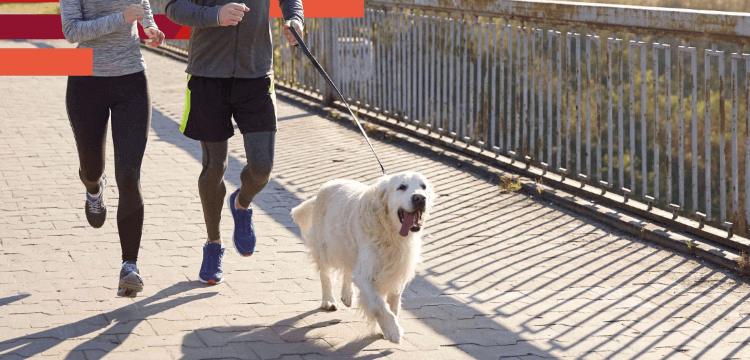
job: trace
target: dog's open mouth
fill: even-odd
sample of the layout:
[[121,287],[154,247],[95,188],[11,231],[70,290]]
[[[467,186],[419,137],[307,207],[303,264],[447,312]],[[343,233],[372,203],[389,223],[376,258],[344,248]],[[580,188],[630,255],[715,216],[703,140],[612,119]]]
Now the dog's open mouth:
[[422,211],[418,210],[413,212],[407,212],[402,209],[398,209],[398,215],[400,222],[401,220],[402,225],[401,229],[399,233],[402,236],[407,236],[409,231],[416,232],[421,230],[422,224]]

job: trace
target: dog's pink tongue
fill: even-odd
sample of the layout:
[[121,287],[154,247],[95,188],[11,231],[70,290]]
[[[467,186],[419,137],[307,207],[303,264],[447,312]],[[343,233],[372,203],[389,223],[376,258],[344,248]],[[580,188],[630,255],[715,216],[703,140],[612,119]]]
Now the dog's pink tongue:
[[408,235],[409,231],[412,226],[414,223],[414,217],[415,217],[414,213],[410,213],[404,212],[404,217],[401,229],[400,228],[399,234],[403,237],[409,236]]

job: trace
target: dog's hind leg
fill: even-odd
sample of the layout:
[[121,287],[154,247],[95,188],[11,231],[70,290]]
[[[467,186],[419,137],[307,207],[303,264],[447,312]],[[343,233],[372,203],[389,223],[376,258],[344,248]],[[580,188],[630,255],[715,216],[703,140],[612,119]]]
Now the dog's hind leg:
[[343,284],[342,288],[341,299],[344,305],[350,308],[352,304],[353,292],[353,288],[352,277],[350,273],[345,272],[343,276]]
[[331,273],[329,267],[320,267],[320,274],[322,289],[322,303],[320,308],[325,310],[332,311],[337,310],[337,304],[332,288],[332,279],[330,275]]
[[398,293],[392,293],[388,294],[387,299],[387,301],[392,312],[397,316],[398,316],[401,306],[401,294],[400,292]]

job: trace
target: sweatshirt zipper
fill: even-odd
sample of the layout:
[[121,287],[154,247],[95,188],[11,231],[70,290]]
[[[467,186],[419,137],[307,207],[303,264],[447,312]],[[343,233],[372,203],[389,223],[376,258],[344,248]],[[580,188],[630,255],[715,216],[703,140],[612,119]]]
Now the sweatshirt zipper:
[[236,77],[235,76],[237,65],[237,53],[238,49],[237,49],[239,37],[239,24],[238,24],[234,27],[236,28],[234,54],[234,62],[233,66],[232,77]]

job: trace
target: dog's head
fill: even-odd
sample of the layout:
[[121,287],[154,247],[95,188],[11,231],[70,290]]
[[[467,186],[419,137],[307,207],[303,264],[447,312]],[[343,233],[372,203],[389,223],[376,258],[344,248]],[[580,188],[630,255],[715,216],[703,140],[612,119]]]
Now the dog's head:
[[378,200],[381,204],[376,205],[383,216],[386,223],[392,228],[398,228],[401,236],[408,236],[410,232],[420,232],[425,220],[428,216],[436,196],[433,187],[423,174],[415,172],[403,172],[393,175],[382,177],[377,186],[379,194]]

